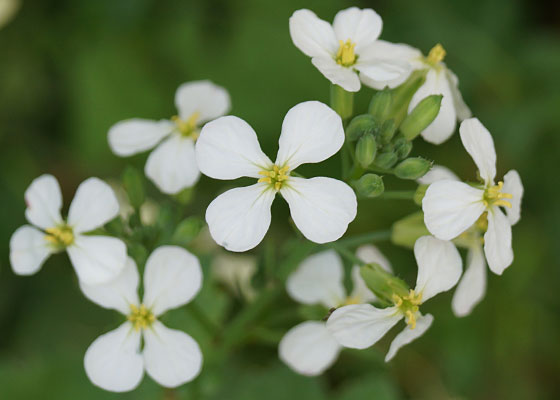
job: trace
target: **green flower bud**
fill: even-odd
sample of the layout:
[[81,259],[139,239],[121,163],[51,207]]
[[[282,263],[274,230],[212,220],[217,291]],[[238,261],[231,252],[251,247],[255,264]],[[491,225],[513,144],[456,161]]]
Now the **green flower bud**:
[[406,283],[385,270],[379,265],[379,264],[374,263],[365,265],[360,268],[360,274],[367,286],[380,300],[390,304],[394,302],[394,295],[401,297],[408,295],[410,288]]
[[408,141],[403,137],[402,136],[397,138],[394,142],[394,150],[400,160],[405,159],[410,153],[412,149],[412,143]]
[[422,211],[417,212],[405,217],[393,224],[391,235],[391,240],[394,244],[410,248],[412,249],[417,239],[423,236],[430,235],[424,223],[424,215]]
[[358,180],[354,184],[355,187],[359,195],[363,197],[368,197],[372,198],[381,195],[384,191],[384,185],[383,181],[381,177],[375,174],[368,173],[364,175]]
[[377,150],[377,146],[375,138],[372,133],[365,133],[358,141],[356,147],[355,154],[356,160],[362,168],[367,168],[373,161],[376,155]]
[[406,159],[400,163],[395,167],[394,172],[397,177],[401,179],[405,179],[414,180],[419,178],[426,174],[431,167],[432,163],[429,161],[420,157],[415,157]]
[[186,188],[174,195],[175,200],[185,207],[187,205],[193,200],[194,196],[194,187],[189,187],[191,188]]
[[124,171],[122,179],[124,188],[128,196],[129,201],[133,208],[138,210],[144,202],[145,198],[145,193],[144,189],[143,178],[140,172],[135,168],[129,165]]
[[344,121],[351,117],[353,113],[354,93],[352,92],[348,92],[341,87],[335,84],[331,84],[330,96],[331,102],[331,108],[337,112]]
[[346,130],[346,136],[348,140],[353,141],[357,140],[361,137],[366,134],[375,134],[378,132],[379,126],[375,118],[372,115],[366,114],[356,116],[352,119]]
[[439,112],[443,95],[430,95],[420,101],[412,111],[404,119],[400,126],[400,130],[406,139],[410,141],[416,137],[426,128],[432,123],[437,116]]
[[425,81],[427,70],[419,70],[412,73],[406,82],[394,89],[392,95],[392,108],[390,116],[395,119],[396,125],[398,125],[407,114],[409,104],[413,96]]
[[387,151],[389,152],[384,152],[378,153],[374,161],[374,164],[379,167],[383,169],[389,169],[394,166],[398,159],[397,155],[392,151]]
[[370,103],[369,108],[369,113],[375,117],[381,123],[385,121],[389,115],[391,110],[392,96],[391,89],[386,88],[381,91],[377,92],[373,97]]
[[188,243],[192,240],[197,237],[201,230],[204,225],[204,221],[198,217],[189,217],[180,222],[175,230],[172,237],[172,242],[178,245],[184,245]]
[[429,185],[419,185],[414,195],[413,199],[416,204],[421,205],[426,192]]
[[392,119],[388,119],[390,120],[385,121],[382,126],[379,132],[379,137],[380,141],[382,144],[386,144],[390,142],[391,141],[393,137],[397,127],[394,120]]

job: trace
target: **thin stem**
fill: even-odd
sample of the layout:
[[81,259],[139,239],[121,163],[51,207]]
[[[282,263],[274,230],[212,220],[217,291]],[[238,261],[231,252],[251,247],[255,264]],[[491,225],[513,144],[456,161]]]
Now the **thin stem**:
[[219,333],[220,329],[217,324],[207,317],[207,316],[200,308],[196,302],[193,302],[188,305],[187,310],[203,327],[208,333],[214,337]]
[[394,174],[393,170],[389,169],[382,168],[375,166],[368,166],[367,169],[368,171],[383,174]]
[[361,265],[365,264],[365,262],[358,258],[354,253],[350,251],[346,248],[335,242],[329,244],[329,247],[333,248],[338,253],[343,257],[353,264],[357,265]]
[[385,191],[385,192],[380,195],[380,196],[374,198],[381,199],[396,199],[407,200],[411,200],[413,199],[416,192],[414,191]]
[[365,243],[370,243],[382,241],[389,240],[391,236],[391,230],[381,231],[371,232],[346,238],[338,241],[336,244],[346,248],[358,246]]

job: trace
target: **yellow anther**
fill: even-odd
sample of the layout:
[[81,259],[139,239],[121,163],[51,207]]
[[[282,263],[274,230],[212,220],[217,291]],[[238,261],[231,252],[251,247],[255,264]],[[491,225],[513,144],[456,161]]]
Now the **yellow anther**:
[[513,206],[509,200],[513,198],[513,195],[508,193],[503,193],[502,191],[504,183],[500,181],[498,185],[492,186],[486,189],[484,196],[483,203],[486,207],[491,206],[501,206],[510,208]]
[[361,299],[357,296],[350,296],[348,297],[347,297],[341,306],[351,305],[355,304],[359,304],[361,303]]
[[409,293],[407,295],[401,296],[393,293],[393,300],[395,305],[405,317],[407,324],[409,324],[412,330],[416,325],[416,314],[419,310],[419,306],[422,302],[422,293],[416,294],[414,290],[410,289]]
[[421,304],[422,300],[422,293],[416,294],[414,290],[412,289],[411,288],[408,295],[403,297],[403,300],[409,301],[411,304],[416,306]]
[[195,112],[191,114],[187,120],[183,120],[178,116],[173,116],[172,119],[182,136],[189,137],[196,141],[200,133],[197,127],[197,124],[200,117],[200,112]]
[[133,326],[136,331],[149,327],[156,319],[153,313],[143,304],[139,307],[131,304],[130,306],[131,312],[126,318],[131,322]]
[[405,312],[406,321],[409,326],[410,326],[410,329],[415,329],[416,325],[416,317],[414,313],[410,310],[409,310]]
[[393,294],[393,300],[394,302],[396,307],[400,307],[403,303],[403,299],[399,296],[397,294]]
[[53,245],[57,247],[61,247],[63,248],[71,245],[74,241],[74,237],[73,233],[72,228],[66,225],[62,225],[60,226],[46,229],[45,231],[48,235],[45,235],[45,239]]
[[357,43],[354,43],[349,39],[345,42],[341,40],[339,42],[339,48],[337,52],[335,60],[340,65],[347,67],[354,65],[356,63],[357,57],[354,50]]
[[283,183],[289,179],[289,168],[287,165],[281,168],[274,164],[271,169],[267,170],[262,170],[257,173],[264,176],[257,181],[262,182],[270,184],[274,189],[274,190],[279,191],[282,187]]
[[431,65],[434,66],[436,65],[444,59],[446,55],[446,52],[442,45],[438,43],[431,49],[426,59],[426,62]]

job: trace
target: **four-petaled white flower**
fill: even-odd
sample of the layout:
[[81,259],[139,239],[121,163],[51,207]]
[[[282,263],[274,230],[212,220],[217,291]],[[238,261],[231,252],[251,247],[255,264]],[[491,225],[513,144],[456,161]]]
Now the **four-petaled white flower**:
[[[343,284],[344,276],[344,269],[342,261],[335,251],[328,250],[313,255],[305,259],[296,270],[289,277],[286,284],[288,293],[294,300],[300,303],[309,305],[320,304],[325,306],[327,310],[347,304],[361,304],[375,301],[376,297],[367,287],[360,275],[360,267],[355,265],[352,269],[353,290],[348,298]],[[288,331],[282,339],[279,345],[279,358],[298,373],[311,376],[320,374],[332,365],[338,356],[341,347],[326,327],[325,321],[307,321],[297,325]],[[391,271],[390,264],[375,246],[365,245],[357,249],[357,257],[367,263],[377,263],[387,270]]]
[[[520,219],[520,210],[523,188],[519,174],[513,169],[504,176],[504,182],[495,183],[496,169],[496,154],[493,141],[489,132],[475,117],[464,121],[460,128],[460,134],[464,147],[474,160],[483,183],[474,185],[447,179],[434,182],[428,188],[422,203],[426,228],[436,237],[443,240],[451,240],[468,230],[475,222],[484,225],[484,250],[489,268],[499,276],[513,262],[512,235],[511,226]],[[507,216],[502,211],[500,207],[505,207]]]
[[140,384],[145,371],[159,384],[166,387],[176,387],[192,380],[200,373],[202,362],[202,354],[196,341],[184,332],[165,327],[157,318],[166,311],[187,304],[200,290],[202,279],[202,273],[198,259],[186,250],[176,246],[163,246],[156,249],[147,260],[143,279],[144,289],[143,302],[138,298],[139,273],[133,260],[128,258],[126,267],[118,278],[106,285],[89,285],[81,284],[82,291],[90,300],[105,308],[114,309],[127,316],[127,321],[114,330],[99,336],[89,347],[84,358],[84,366],[88,377],[96,385],[106,390],[120,392],[132,390]]
[[100,227],[118,215],[119,209],[117,198],[108,184],[96,178],[90,178],[81,183],[70,206],[67,221],[63,220],[60,213],[62,206],[62,194],[56,178],[51,175],[42,175],[34,180],[24,194],[27,207],[25,214],[27,221],[35,226],[25,225],[16,230],[10,239],[10,260],[14,272],[20,275],[30,275],[36,273],[50,254],[66,250],[80,281],[90,284],[103,283],[115,278],[125,266],[126,258],[126,247],[123,241],[118,238],[84,234]]
[[[409,63],[414,70],[427,70],[424,83],[413,96],[409,105],[409,112],[423,99],[430,95],[443,95],[440,110],[437,116],[431,124],[421,132],[422,137],[427,141],[434,144],[440,144],[447,140],[455,131],[457,120],[462,121],[472,116],[471,111],[465,103],[458,88],[458,78],[446,65],[443,61],[446,53],[440,43],[434,46],[426,57],[417,49],[405,44],[395,44],[379,40],[376,44],[377,51],[382,53],[389,59]],[[404,76],[389,82],[378,82],[370,81],[364,82],[375,89],[382,89],[386,86],[393,88],[404,82],[409,76]]]
[[[453,241],[455,245],[466,248],[468,251],[465,271],[455,291],[452,302],[452,308],[455,315],[461,317],[468,315],[473,309],[484,297],[486,290],[487,277],[486,274],[486,261],[483,248],[484,241],[482,237],[487,228],[487,220],[478,218],[477,222],[455,239]],[[426,175],[418,180],[421,184],[429,185],[438,181],[445,180],[460,181],[458,177],[452,172],[446,168],[441,166],[434,166]],[[516,207],[520,207],[521,198],[523,193],[523,188],[521,184],[519,176],[516,171],[511,171],[506,177],[509,181],[509,187],[518,187],[519,202],[516,202]],[[512,225],[517,222],[514,218]]]
[[419,310],[419,306],[437,294],[451,289],[460,278],[462,267],[460,255],[452,243],[446,241],[442,241],[430,236],[424,236],[417,240],[414,247],[414,252],[418,266],[417,286],[406,295],[394,295],[394,305],[383,309],[377,308],[369,304],[348,305],[337,309],[332,313],[327,322],[327,328],[339,343],[343,346],[352,348],[363,349],[371,346],[384,336],[391,328],[404,318],[408,326],[394,338],[385,359],[387,361],[391,360],[400,348],[421,336],[432,324],[434,317],[430,314],[422,315]]
[[407,62],[386,55],[382,47],[378,46],[378,38],[382,29],[382,18],[373,10],[353,7],[337,12],[332,25],[325,21],[318,18],[312,11],[305,9],[296,11],[291,17],[289,23],[290,34],[294,43],[303,53],[312,58],[313,65],[331,82],[350,92],[358,92],[361,86],[360,80],[369,87],[371,82],[385,83],[406,78],[413,67]]
[[292,175],[293,170],[303,163],[317,163],[334,155],[343,146],[344,134],[341,118],[329,107],[317,101],[309,101],[294,106],[284,118],[275,164],[261,151],[255,131],[243,120],[234,116],[221,117],[205,125],[196,144],[197,162],[202,173],[212,178],[225,180],[236,179],[244,176],[258,178],[258,182],[250,186],[232,189],[222,194],[212,201],[205,214],[211,235],[216,242],[230,251],[242,252],[253,248],[261,242],[269,227],[271,219],[271,205],[278,191],[287,201],[295,224],[307,239],[319,243],[335,241],[345,233],[348,225],[356,216],[357,202],[354,192],[346,183],[332,178],[320,177],[306,179]]
[[149,155],[145,167],[145,173],[163,193],[174,194],[184,189],[192,186],[198,181],[200,174],[195,158],[194,147],[203,123],[224,115],[230,110],[230,98],[228,92],[223,88],[208,81],[196,81],[183,84],[177,90],[175,96],[175,104],[178,111],[178,116],[174,116],[171,120],[163,120],[157,121],[137,118],[121,121],[111,127],[108,134],[108,141],[113,152],[120,156],[128,156],[151,149],[157,145],[156,149]]

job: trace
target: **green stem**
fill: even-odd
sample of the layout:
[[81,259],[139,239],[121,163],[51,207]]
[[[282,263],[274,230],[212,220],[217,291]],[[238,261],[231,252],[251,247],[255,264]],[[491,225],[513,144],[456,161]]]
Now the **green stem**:
[[386,191],[376,198],[381,199],[396,199],[407,200],[411,200],[413,199],[416,192],[414,191]]
[[330,98],[331,108],[335,110],[339,114],[343,121],[345,121],[352,117],[353,113],[354,93],[345,91],[342,87],[332,84],[330,90]]
[[217,324],[207,317],[207,315],[200,309],[199,305],[195,302],[191,302],[188,306],[187,310],[200,324],[210,335],[214,337],[220,333],[220,329]]
[[359,259],[354,253],[350,251],[346,248],[335,242],[329,244],[329,247],[333,248],[338,253],[343,257],[347,259],[350,262],[355,265],[361,265],[365,264],[365,262]]
[[368,166],[367,169],[368,171],[383,174],[394,174],[393,170],[390,169],[386,169],[374,166]]
[[391,230],[381,231],[371,232],[346,238],[338,241],[337,245],[348,248],[358,246],[362,244],[382,241],[389,240],[391,236]]

